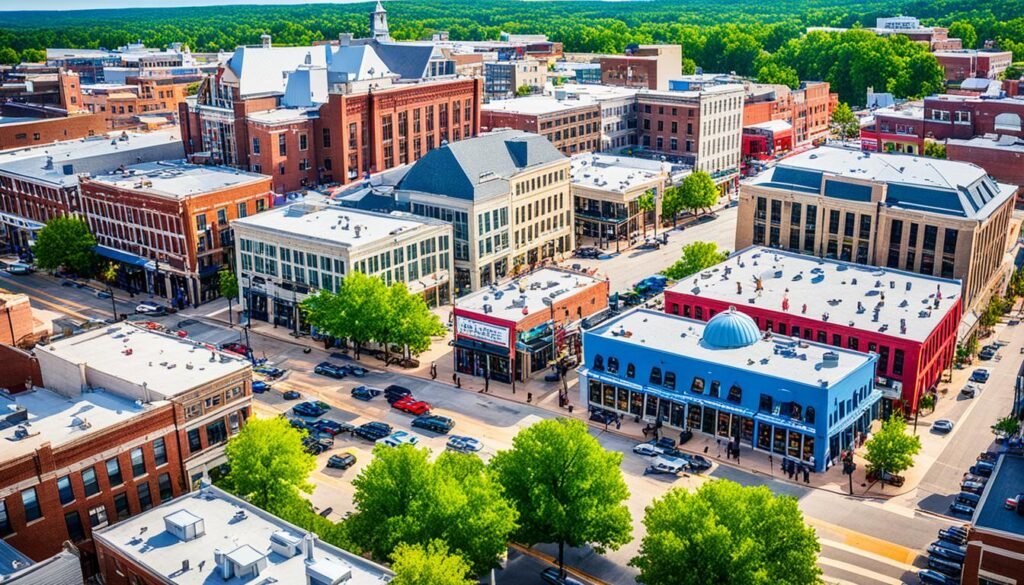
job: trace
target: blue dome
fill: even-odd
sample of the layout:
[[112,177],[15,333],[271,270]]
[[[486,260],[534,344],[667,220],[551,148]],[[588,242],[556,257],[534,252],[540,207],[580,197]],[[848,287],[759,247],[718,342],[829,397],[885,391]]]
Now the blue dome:
[[756,343],[762,336],[756,323],[750,316],[737,311],[735,307],[730,307],[729,310],[716,315],[707,322],[703,335],[703,342],[710,347],[728,349],[742,348]]

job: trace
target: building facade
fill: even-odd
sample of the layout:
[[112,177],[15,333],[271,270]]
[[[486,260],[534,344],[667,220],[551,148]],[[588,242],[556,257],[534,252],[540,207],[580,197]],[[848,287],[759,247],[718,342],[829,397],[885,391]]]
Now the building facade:
[[458,299],[453,310],[454,325],[455,369],[459,373],[487,378],[506,383],[522,382],[556,364],[568,367],[578,362],[581,351],[581,321],[608,308],[609,283],[580,273],[554,268],[543,268],[507,282],[496,284]]
[[593,84],[588,85],[578,84],[565,84],[554,89],[553,94],[560,101],[576,99],[581,100],[592,100],[600,106],[600,150],[621,149],[636,145],[638,141],[637,104],[636,95],[638,90]]
[[485,97],[492,100],[499,99],[506,99],[516,96],[522,88],[526,88],[529,93],[538,93],[542,91],[546,80],[547,64],[538,60],[529,59],[521,60],[487,62],[483,64],[484,72],[484,93]]
[[993,99],[974,96],[943,95],[926,97],[924,103],[925,137],[941,140],[952,138],[967,139],[986,134],[1008,135],[1023,138],[1022,121],[1024,117],[1024,97],[1006,97]]
[[625,54],[620,56],[601,56],[599,60],[601,75],[601,84],[664,91],[669,89],[669,81],[682,73],[682,47],[678,45],[665,45],[641,45],[628,48]]
[[[1020,488],[1024,480],[1024,456],[1005,453],[1000,456],[991,478],[987,483],[969,528],[961,581],[965,585],[979,585],[1013,583],[1024,573],[1024,510],[1020,505]],[[1003,502],[1017,498],[1016,509],[1009,509]]]
[[829,82],[802,81],[798,89],[791,89],[785,86],[771,85],[769,91],[756,91],[765,88],[762,84],[749,87],[745,98],[743,112],[743,126],[748,127],[772,121],[784,121],[792,126],[794,146],[801,146],[822,141],[830,135],[831,116],[838,102],[838,95],[830,91]]
[[879,109],[872,112],[872,119],[862,123],[860,132],[861,148],[866,151],[879,152],[893,152],[919,155],[923,153],[925,130],[924,109],[917,105],[905,105]]
[[176,76],[170,75],[138,77],[129,77],[126,84],[107,84],[86,86],[82,99],[84,108],[90,113],[103,115],[109,129],[118,130],[145,126],[147,119],[162,118],[169,123],[177,120],[180,104],[185,103],[191,86],[199,83],[201,77],[197,74]]
[[177,161],[162,161],[124,167],[120,172],[81,179],[82,213],[99,245],[98,253],[119,264],[118,285],[128,290],[146,292],[170,301],[177,307],[199,304],[219,297],[218,271],[223,267],[230,267],[234,258],[234,237],[230,224],[231,220],[261,212],[271,207],[273,195],[270,189],[270,177],[223,167],[199,166]]
[[999,51],[987,49],[980,50],[970,49],[959,49],[961,50],[936,51],[934,54],[940,66],[944,69],[946,81],[955,83],[974,78],[982,78],[995,79],[1013,63],[1013,53],[1009,51]]
[[946,154],[948,159],[973,164],[982,168],[997,181],[1024,186],[1024,139],[1011,136],[1001,136],[997,138],[980,136],[970,139],[946,139]]
[[891,154],[873,154],[832,147],[822,147],[787,158],[743,187],[740,196],[735,248],[761,245],[823,257],[961,280],[964,311],[986,301],[1004,280],[1007,270],[1007,231],[1018,187],[993,181],[981,168],[963,163]]
[[320,290],[338,292],[347,274],[356,271],[381,278],[387,286],[397,282],[405,283],[410,291],[421,295],[430,307],[451,302],[452,242],[452,226],[446,222],[399,213],[385,214],[366,212],[321,202],[300,202],[266,213],[232,221],[238,244],[236,249],[242,308],[251,318],[296,331],[310,332],[309,325],[303,321],[298,306],[301,301]]
[[881,394],[874,386],[873,373],[876,356],[778,335],[763,335],[750,317],[729,307],[706,322],[642,309],[625,313],[584,332],[583,362],[580,368],[580,403],[663,425],[665,436],[672,436],[664,428],[700,432],[810,466],[815,471],[825,471],[842,450],[852,447],[857,433],[865,433],[877,417]]
[[492,102],[483,106],[481,126],[485,132],[505,128],[543,135],[559,150],[567,156],[601,149],[601,107],[592,100],[557,99],[551,96],[530,96]]
[[665,312],[699,320],[706,320],[732,306],[753,318],[760,330],[879,355],[875,363],[876,385],[885,399],[882,404],[883,414],[915,412],[921,396],[933,390],[953,361],[961,315],[960,282],[890,269],[881,269],[766,248],[754,247],[741,250],[716,267],[723,278],[711,280],[709,270],[696,278],[696,284],[687,279],[665,292]]

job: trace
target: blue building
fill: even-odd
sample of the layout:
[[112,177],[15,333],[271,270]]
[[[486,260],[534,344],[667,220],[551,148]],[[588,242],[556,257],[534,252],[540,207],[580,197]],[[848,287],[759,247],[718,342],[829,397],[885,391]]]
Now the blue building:
[[686,429],[740,442],[747,447],[810,464],[817,471],[824,471],[828,460],[837,458],[841,450],[851,446],[857,432],[866,432],[877,415],[881,392],[874,387],[874,372],[877,356],[789,337],[761,333],[752,318],[731,308],[704,322],[648,310],[636,310],[619,316],[583,333],[583,361],[580,367],[580,402],[653,422],[660,420],[664,428]]

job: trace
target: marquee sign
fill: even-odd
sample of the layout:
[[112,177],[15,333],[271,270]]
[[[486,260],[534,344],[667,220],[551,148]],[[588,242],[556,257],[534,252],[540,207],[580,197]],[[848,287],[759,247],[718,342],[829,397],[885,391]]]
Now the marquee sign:
[[456,334],[483,342],[500,346],[506,348],[510,347],[509,338],[509,329],[505,327],[489,324],[476,320],[467,318],[462,316],[456,316]]

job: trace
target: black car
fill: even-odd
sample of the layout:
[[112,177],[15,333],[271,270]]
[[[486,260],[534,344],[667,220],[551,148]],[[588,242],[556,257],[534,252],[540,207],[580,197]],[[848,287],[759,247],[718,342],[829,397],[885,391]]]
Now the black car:
[[990,465],[985,465],[986,462],[978,462],[968,470],[970,474],[979,476],[987,478],[991,476],[994,468]]
[[962,503],[954,501],[949,505],[949,510],[952,514],[962,516],[969,517],[973,516],[975,509],[973,506],[966,505]]
[[582,247],[575,250],[574,255],[579,258],[591,258],[595,259],[600,257],[601,252],[598,248],[592,247]]
[[928,569],[925,569],[918,572],[918,577],[920,582],[925,585],[955,585],[959,583],[959,580],[936,571]]
[[989,346],[985,346],[978,354],[978,358],[985,361],[990,360],[994,358],[996,354],[996,348]]
[[354,365],[348,365],[344,367],[346,367],[349,374],[356,377],[364,377],[370,371],[362,366]]
[[346,432],[351,432],[355,427],[348,423],[343,423],[335,421],[323,419],[319,419],[310,425],[318,431],[327,434],[333,437]]
[[928,552],[930,556],[935,556],[944,560],[948,560],[953,562],[962,563],[966,554],[958,550],[956,550],[939,546],[934,543],[928,547]]
[[935,556],[930,555],[928,559],[928,568],[943,574],[953,577],[959,578],[962,572],[962,564]]
[[680,453],[679,457],[686,461],[690,469],[697,473],[700,473],[709,469],[712,467],[712,463],[707,459],[699,455],[693,455],[685,453]]
[[570,575],[560,576],[558,568],[552,567],[543,570],[540,576],[542,581],[550,585],[587,585],[582,581],[578,580]]
[[616,413],[602,409],[595,409],[591,411],[590,418],[591,421],[602,423],[606,425],[614,423],[618,420],[618,416]]
[[338,379],[344,378],[347,374],[345,367],[325,361],[318,364],[314,369],[314,373]]
[[956,526],[950,526],[950,527],[938,530],[938,538],[958,545],[964,545],[967,541],[967,533],[963,528]]
[[393,384],[386,387],[384,391],[385,396],[389,404],[392,404],[403,397],[412,395],[412,391],[405,387]]
[[447,434],[454,426],[454,422],[451,418],[435,415],[424,415],[414,418],[411,423],[411,426],[429,430],[441,434]]
[[326,413],[328,409],[324,407],[323,403],[311,401],[297,404],[293,407],[293,411],[298,415],[312,417],[319,417]]
[[293,390],[289,390],[282,393],[282,397],[286,400],[296,400],[301,398],[301,394],[297,391]]
[[340,455],[333,455],[328,459],[327,466],[329,468],[340,469],[344,470],[350,467],[356,463],[356,456],[350,453],[344,453]]
[[351,394],[352,397],[364,401],[368,401],[381,394],[382,390],[361,385],[352,389]]
[[306,451],[313,455],[318,455],[332,448],[333,446],[333,439],[326,437],[319,436],[315,437],[311,435],[303,439],[303,444]]
[[369,441],[375,441],[385,437],[391,434],[393,429],[390,425],[380,422],[369,422],[355,428],[353,432],[354,435]]
[[980,501],[981,496],[975,493],[965,492],[961,492],[956,496],[955,501],[973,507],[977,507]]

